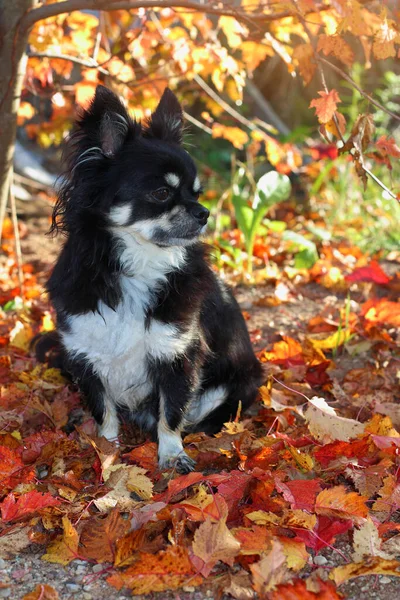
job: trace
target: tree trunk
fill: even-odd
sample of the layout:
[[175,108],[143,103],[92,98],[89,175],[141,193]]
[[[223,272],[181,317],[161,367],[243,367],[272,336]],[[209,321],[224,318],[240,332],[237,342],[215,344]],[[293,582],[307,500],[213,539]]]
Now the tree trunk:
[[37,4],[37,0],[0,0],[0,224],[2,224],[6,207],[11,178],[17,123],[17,114],[20,102],[20,98],[27,60],[26,51],[28,32],[18,31],[18,23],[28,10]]

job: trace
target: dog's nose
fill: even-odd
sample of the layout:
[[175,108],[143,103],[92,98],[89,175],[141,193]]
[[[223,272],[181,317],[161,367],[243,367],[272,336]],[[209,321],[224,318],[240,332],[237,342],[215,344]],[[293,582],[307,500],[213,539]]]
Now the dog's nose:
[[192,215],[196,218],[199,223],[199,224],[204,225],[206,224],[210,213],[209,210],[200,204],[196,204],[192,209],[191,211]]

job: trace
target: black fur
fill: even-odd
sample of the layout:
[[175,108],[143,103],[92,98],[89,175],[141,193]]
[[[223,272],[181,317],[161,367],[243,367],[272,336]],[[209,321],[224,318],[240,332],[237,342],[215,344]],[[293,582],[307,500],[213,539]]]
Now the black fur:
[[[71,138],[67,172],[59,193],[53,217],[53,230],[66,234],[66,241],[47,286],[58,320],[58,329],[68,370],[79,385],[97,422],[102,426],[116,403],[121,416],[128,411],[138,425],[158,435],[162,446],[164,437],[179,435],[182,430],[215,432],[238,411],[239,401],[245,410],[256,397],[258,387],[262,382],[262,369],[254,355],[241,311],[230,292],[209,267],[206,247],[197,239],[209,213],[198,202],[199,193],[195,166],[190,156],[181,146],[182,126],[182,109],[172,92],[166,90],[157,109],[149,120],[142,125],[132,120],[119,100],[111,91],[99,86],[90,108],[82,113]],[[94,323],[93,340],[102,327],[111,337],[116,333],[115,352],[112,345],[105,350],[110,363],[110,379],[104,366],[100,367],[95,357],[96,343],[87,350],[85,335],[79,348],[79,323],[88,328]],[[143,354],[138,354],[138,369],[145,368],[146,382],[138,381],[124,349],[129,348],[126,320],[128,310],[132,310],[132,327],[138,327],[150,339]],[[216,388],[225,390],[223,403],[195,422],[187,418],[190,404]],[[173,458],[182,472],[194,466],[184,454],[168,457],[161,446],[159,451],[161,466],[168,466]],[[151,272],[159,257],[169,256],[169,250],[179,258],[179,264],[165,268],[158,280]],[[136,262],[135,247],[141,261],[146,261],[149,253],[156,258],[141,270],[141,263]],[[168,344],[179,344],[181,339],[187,340],[184,350],[170,351]],[[139,387],[149,389],[139,403],[134,401]],[[120,368],[123,381],[112,379],[113,371]],[[155,344],[155,326],[160,331],[159,348]],[[107,330],[112,321],[122,331]],[[172,326],[173,337],[163,339],[164,331],[168,336]],[[127,348],[118,345],[121,338]]]

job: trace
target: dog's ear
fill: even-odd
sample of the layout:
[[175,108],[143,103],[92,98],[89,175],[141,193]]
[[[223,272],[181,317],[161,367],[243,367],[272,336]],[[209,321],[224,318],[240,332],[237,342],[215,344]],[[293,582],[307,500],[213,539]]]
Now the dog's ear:
[[121,101],[116,94],[106,87],[99,85],[96,89],[95,95],[88,109],[83,114],[79,122],[79,127],[90,137],[92,142],[98,146],[106,157],[113,157],[117,153],[124,143],[129,133],[134,129],[134,125]]
[[155,111],[151,116],[144,131],[145,137],[155,138],[179,144],[182,142],[183,120],[183,113],[181,105],[173,92],[168,88],[166,88]]

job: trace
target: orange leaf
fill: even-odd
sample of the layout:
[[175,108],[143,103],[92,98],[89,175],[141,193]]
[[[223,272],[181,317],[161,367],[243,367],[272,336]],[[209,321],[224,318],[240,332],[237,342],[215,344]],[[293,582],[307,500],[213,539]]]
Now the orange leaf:
[[271,352],[263,352],[261,358],[262,362],[272,362],[286,366],[296,364],[305,364],[302,355],[302,347],[300,343],[288,336],[282,336],[283,340],[275,343]]
[[317,495],[315,507],[315,512],[320,515],[324,515],[328,517],[354,521],[355,523],[359,523],[368,516],[368,509],[365,503],[368,499],[354,492],[347,492],[345,486],[341,485],[324,490]]
[[321,34],[318,40],[317,51],[321,51],[327,56],[330,54],[332,54],[339,60],[348,66],[352,66],[354,59],[354,53],[350,46],[341,36],[337,35],[329,35]]
[[332,119],[334,114],[337,109],[337,104],[341,102],[338,93],[334,88],[330,92],[320,91],[317,93],[322,97],[318,99],[313,99],[310,104],[310,108],[314,107],[316,111],[316,114],[320,123],[326,124]]
[[316,68],[316,64],[314,58],[314,53],[312,45],[309,43],[305,44],[300,44],[295,47],[293,53],[293,59],[297,64],[300,74],[304,81],[306,85],[310,83],[315,73]]
[[59,596],[57,591],[51,586],[47,584],[38,584],[33,591],[23,596],[22,600],[59,600]]
[[177,589],[183,585],[187,584],[191,586],[196,586],[202,584],[202,578],[196,574],[190,561],[186,549],[183,547],[169,546],[167,550],[155,554],[141,553],[139,560],[125,571],[121,573],[116,573],[108,578],[107,582],[115,587],[119,590],[123,587],[129,587],[132,591],[132,595],[148,594],[154,592],[160,592]]
[[362,309],[362,314],[367,321],[371,323],[389,326],[400,327],[400,303],[390,301],[385,298],[379,299],[372,299],[363,304]]
[[147,442],[125,454],[123,458],[128,458],[129,460],[140,465],[140,466],[148,471],[153,471],[157,466],[157,444],[153,442]]

